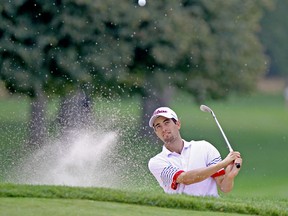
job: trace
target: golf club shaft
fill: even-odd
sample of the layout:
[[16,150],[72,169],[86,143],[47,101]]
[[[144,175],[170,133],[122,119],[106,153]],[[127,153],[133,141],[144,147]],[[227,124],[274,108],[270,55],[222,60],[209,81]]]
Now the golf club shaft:
[[[215,121],[223,136],[230,152],[234,151],[233,150],[223,130],[222,129],[222,128],[217,119],[216,116],[212,110],[212,115],[215,120]],[[239,169],[241,166],[239,163],[235,163],[236,167]]]
[[[214,118],[216,123],[222,134],[222,135],[224,138],[230,152],[234,151],[233,150],[223,130],[216,117],[216,116],[213,111],[211,112],[213,117]],[[235,163],[236,167],[239,169],[241,166],[239,163]]]
[[[205,105],[201,105],[200,107],[200,111],[201,110],[204,112],[210,112],[212,115],[216,123],[222,134],[222,135],[224,138],[227,145],[227,148],[228,146],[230,152],[233,152],[233,150],[223,130],[217,119],[215,114],[214,114],[213,110],[208,107]],[[239,168],[241,167],[240,163],[235,163],[236,167]]]
[[215,115],[213,111],[212,114],[212,115],[215,120],[216,123],[221,132],[223,137],[224,137],[225,141],[230,152],[234,151],[233,150],[224,132]]

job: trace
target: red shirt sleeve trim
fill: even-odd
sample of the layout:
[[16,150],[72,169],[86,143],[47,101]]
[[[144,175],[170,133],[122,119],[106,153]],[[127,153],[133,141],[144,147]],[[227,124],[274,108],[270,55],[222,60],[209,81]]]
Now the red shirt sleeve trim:
[[178,176],[185,171],[181,170],[180,170],[178,171],[174,174],[172,182],[171,187],[173,190],[176,190],[178,185],[177,180]]
[[226,170],[222,169],[212,175],[211,177],[216,178],[214,177],[218,177],[224,175],[225,175],[225,171]]

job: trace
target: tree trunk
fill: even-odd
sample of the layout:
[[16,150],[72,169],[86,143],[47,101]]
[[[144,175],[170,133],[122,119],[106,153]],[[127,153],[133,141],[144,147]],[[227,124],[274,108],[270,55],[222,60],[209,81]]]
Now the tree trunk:
[[94,121],[93,112],[92,114],[91,100],[83,91],[79,90],[75,93],[62,98],[59,111],[58,116],[57,118],[61,128],[60,127],[60,132],[64,132],[71,129],[88,128],[89,128]]
[[46,120],[45,116],[46,112],[46,100],[42,90],[38,90],[36,97],[32,99],[31,106],[31,113],[29,123],[29,137],[28,144],[34,148],[38,148],[42,146],[44,143],[46,136],[47,129],[45,120]]
[[155,89],[154,91],[150,89],[151,90],[147,92],[147,96],[142,97],[142,106],[143,108],[141,120],[140,135],[144,137],[149,137],[147,138],[151,140],[151,142],[159,141],[158,140],[152,129],[148,126],[149,120],[155,109],[159,107],[168,106],[170,101],[170,99],[173,93],[172,89],[168,87],[165,88],[161,90],[162,91]]

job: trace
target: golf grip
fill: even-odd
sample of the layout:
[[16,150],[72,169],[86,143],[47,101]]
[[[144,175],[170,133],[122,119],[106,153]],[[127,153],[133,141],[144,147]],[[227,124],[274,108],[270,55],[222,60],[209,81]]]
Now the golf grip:
[[238,167],[238,170],[241,166],[240,163],[235,163],[237,169]]

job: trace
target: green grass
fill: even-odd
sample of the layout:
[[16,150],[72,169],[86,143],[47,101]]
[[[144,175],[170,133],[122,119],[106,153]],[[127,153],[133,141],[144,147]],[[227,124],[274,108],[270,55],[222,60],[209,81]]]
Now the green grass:
[[[192,211],[200,211],[195,215],[204,215],[208,212],[231,213],[230,215],[244,214],[257,215],[287,215],[287,200],[273,200],[248,198],[242,199],[234,197],[213,198],[209,197],[194,197],[182,195],[170,195],[162,193],[148,192],[136,192],[112,189],[104,188],[86,188],[76,187],[54,186],[36,186],[22,185],[0,184],[0,200],[3,200],[0,205],[1,212],[9,210],[8,206],[15,202],[24,208],[29,208],[25,211],[34,211],[41,208],[43,199],[53,199],[48,202],[47,209],[42,208],[44,212],[56,210],[61,208],[67,208],[67,211],[72,212],[75,210],[75,206],[79,205],[79,211],[92,211],[96,205],[99,205],[100,201],[105,203],[100,204],[99,211],[107,212],[112,211],[113,205],[118,206],[122,203],[124,205],[120,207],[119,211],[114,212],[114,215],[127,215],[128,213],[134,215],[141,215],[141,212],[150,211],[152,215],[159,215],[164,211],[169,215],[175,213],[185,215]],[[130,212],[131,207],[135,210],[139,207],[139,211]],[[62,198],[62,205],[58,200]],[[146,208],[150,206],[160,208]],[[143,209],[138,205],[145,206]],[[2,199],[6,197],[11,199]],[[97,204],[91,201],[97,201]],[[59,209],[60,216],[62,212]],[[10,211],[18,211],[16,209]],[[48,207],[51,203],[51,208]],[[24,198],[31,198],[29,199],[22,199]],[[137,206],[131,206],[132,204]],[[107,209],[109,206],[110,210]],[[180,210],[179,212],[175,210]]]
[[[188,210],[176,209],[171,209],[158,207],[154,207],[131,204],[122,204],[115,202],[105,202],[89,200],[79,200],[57,199],[28,198],[0,198],[0,211],[2,215],[17,216],[19,215],[24,216],[36,215],[47,216],[55,215],[60,216],[67,216],[65,215],[74,216],[84,215],[87,216],[91,215],[104,216],[125,216],[129,215],[138,216],[144,216],[148,215],[155,216],[163,216],[161,215],[170,216],[179,215],[184,216],[188,216],[192,215],[197,216],[211,216],[216,214],[213,212],[204,212]],[[240,214],[217,213],[217,215],[222,216],[240,216]]]
[[[65,215],[74,216],[84,215],[87,216],[91,215],[104,216],[125,216],[129,215],[138,216],[144,216],[148,215],[155,216],[163,216],[161,215],[170,216],[179,215],[184,216],[188,216],[192,215],[197,216],[212,216],[216,214],[213,212],[205,212],[181,209],[173,209],[147,206],[131,204],[126,204],[111,202],[105,202],[86,200],[78,200],[56,199],[25,198],[0,198],[0,210],[2,215],[17,216],[19,215],[24,216],[36,215],[47,216],[55,215],[60,216],[67,216]],[[239,216],[243,214],[229,213],[219,213],[218,211],[217,215],[222,216]]]
[[[188,212],[193,210],[202,215],[201,211],[211,211],[261,215],[287,215],[288,209],[287,205],[288,199],[288,159],[287,155],[288,149],[288,135],[287,131],[288,113],[288,108],[284,106],[284,101],[281,94],[257,94],[245,97],[234,96],[225,101],[207,101],[206,104],[213,109],[233,148],[241,152],[243,159],[243,165],[240,173],[235,182],[234,190],[229,194],[221,195],[220,199],[165,195],[159,187],[147,169],[147,162],[151,156],[160,150],[161,146],[151,145],[131,132],[128,142],[121,142],[122,146],[118,146],[120,158],[125,158],[129,161],[122,168],[122,190],[91,188],[74,188],[55,186],[31,186],[0,184],[0,196],[4,204],[0,204],[0,213],[6,211],[11,202],[19,202],[19,207],[23,202],[23,209],[27,208],[27,215],[33,215],[33,208],[37,211],[37,206],[46,199],[54,199],[50,202],[52,207],[43,210],[43,215],[57,205],[56,200],[63,199],[63,203],[58,205],[64,208],[68,205],[77,206],[82,210],[87,208],[87,215],[98,205],[103,206],[103,212],[109,211],[104,205],[126,205],[118,208],[123,208],[126,216],[125,209],[131,209],[130,205],[137,205],[131,208],[141,208],[139,205],[150,206],[155,215],[165,210],[159,208],[189,209]],[[22,144],[26,137],[25,123],[29,116],[29,101],[17,98],[0,99],[0,183],[23,152]],[[186,94],[176,96],[171,106],[178,114],[182,123],[181,133],[186,140],[197,139],[204,139],[209,141],[217,147],[223,157],[228,153],[224,140],[212,117],[209,113],[204,113],[199,110],[199,105],[195,104]],[[132,99],[111,102],[103,101],[98,101],[96,110],[115,112],[120,116],[128,116],[134,120],[139,118],[139,102]],[[48,112],[50,117],[55,116],[56,111],[55,104],[50,105]],[[123,121],[125,128],[131,131],[135,130],[135,124],[128,124]],[[62,214],[59,206],[58,216]],[[186,215],[185,211],[177,214]],[[18,214],[11,212],[7,215]],[[33,207],[29,209],[25,205]]]

